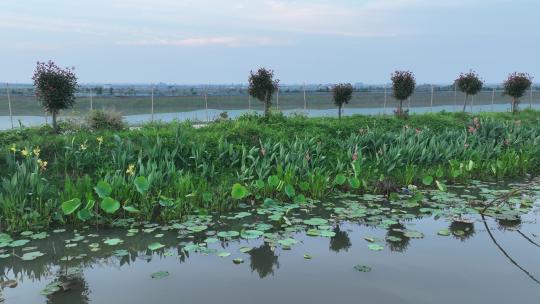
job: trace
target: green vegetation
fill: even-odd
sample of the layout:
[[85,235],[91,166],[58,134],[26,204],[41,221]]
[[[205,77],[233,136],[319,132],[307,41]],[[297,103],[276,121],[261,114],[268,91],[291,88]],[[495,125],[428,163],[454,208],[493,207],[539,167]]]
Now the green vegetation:
[[463,112],[467,111],[466,110],[467,102],[469,96],[474,96],[480,92],[483,86],[483,82],[475,71],[471,71],[467,73],[462,73],[455,82],[458,89],[465,94],[465,96],[463,108]]
[[341,119],[342,112],[342,108],[346,103],[347,105],[352,98],[353,90],[353,89],[352,85],[348,83],[347,84],[341,83],[343,84],[338,84],[333,87],[332,90],[334,103],[338,108],[338,118]]
[[264,113],[267,118],[270,114],[271,102],[273,95],[278,89],[279,80],[274,80],[274,74],[273,70],[266,69],[261,67],[255,74],[252,70],[250,73],[249,82],[249,94],[253,97],[264,103]]
[[[24,129],[0,133],[0,166],[2,173],[0,188],[0,229],[9,231],[40,228],[58,225],[108,225],[123,219],[140,219],[166,222],[189,214],[232,209],[244,204],[271,205],[275,203],[302,204],[327,197],[335,191],[386,194],[392,201],[403,187],[412,184],[444,191],[448,183],[468,183],[472,178],[497,179],[533,172],[539,168],[540,112],[525,111],[514,115],[503,113],[485,113],[477,117],[446,113],[412,116],[406,120],[383,116],[359,116],[345,117],[340,121],[330,118],[285,117],[277,114],[264,119],[257,116],[245,116],[235,121],[225,120],[197,129],[187,123],[149,124],[139,129],[116,131],[94,131],[61,127],[61,135],[51,136],[52,129]],[[259,237],[258,233],[246,229],[244,237]],[[193,231],[203,231],[206,225],[193,226]],[[286,221],[281,214],[276,220]]]
[[395,112],[397,117],[404,117],[408,116],[408,110],[406,111],[403,110],[403,101],[408,100],[414,92],[416,85],[416,81],[415,77],[413,73],[409,71],[395,71],[391,76],[392,85],[393,93],[394,98],[399,101],[398,107]]
[[504,83],[504,94],[513,97],[511,105],[512,112],[517,112],[518,110],[519,100],[532,85],[532,77],[526,73],[518,73],[516,72],[509,75],[507,79]]
[[73,70],[69,68],[63,69],[54,64],[54,62],[50,61],[46,63],[38,61],[35,73],[33,77],[34,85],[36,89],[36,96],[41,102],[42,106],[52,117],[52,125],[55,130],[57,130],[57,116],[61,110],[71,108],[75,102],[75,95],[77,87],[77,78]]

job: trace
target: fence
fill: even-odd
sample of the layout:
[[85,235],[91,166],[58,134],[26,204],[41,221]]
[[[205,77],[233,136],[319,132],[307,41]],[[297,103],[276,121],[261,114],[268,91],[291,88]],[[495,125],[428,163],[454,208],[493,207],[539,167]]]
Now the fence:
[[[120,112],[129,123],[140,123],[153,120],[162,120],[167,121],[175,119],[183,120],[208,121],[213,120],[223,112],[227,112],[229,117],[235,117],[249,111],[263,111],[263,102],[250,98],[245,87],[236,87],[230,88],[218,87],[200,88],[180,91],[180,90],[146,87],[136,89],[130,88],[116,89],[116,93],[86,89],[78,94],[75,106],[60,113],[61,118],[80,119],[92,109],[96,109]],[[301,88],[281,87],[278,94],[273,97],[273,108],[288,114],[296,112],[312,116],[337,116],[337,110],[332,101],[332,93],[325,88],[317,90],[305,90]],[[24,125],[39,124],[50,121],[40,106],[31,89],[15,89],[6,87],[0,95],[0,129],[11,128],[12,122],[16,126],[20,120]],[[462,111],[465,95],[450,86],[435,86],[425,85],[418,88],[408,101],[404,101],[404,106],[412,112]],[[391,114],[397,105],[390,88],[379,87],[358,89],[354,92],[352,100],[344,108],[344,115],[361,113],[366,114]],[[467,111],[508,111],[510,107],[510,97],[502,95],[502,89],[494,87],[485,89],[473,97],[469,97]],[[540,91],[533,87],[521,100],[521,109],[532,107],[536,108],[540,106]]]

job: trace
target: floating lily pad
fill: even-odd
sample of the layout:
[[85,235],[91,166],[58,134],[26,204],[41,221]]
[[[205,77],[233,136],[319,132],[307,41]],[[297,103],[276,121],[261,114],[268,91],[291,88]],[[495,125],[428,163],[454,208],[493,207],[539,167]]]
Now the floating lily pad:
[[263,231],[255,230],[244,230],[246,231],[242,231],[241,234],[242,238],[251,239],[255,239],[261,237],[264,233]]
[[407,230],[402,234],[405,236],[409,238],[422,238],[424,237],[423,233],[416,231],[411,230]]
[[21,258],[22,260],[27,261],[33,260],[44,255],[45,254],[39,251],[35,251],[33,252],[28,252],[22,255]]
[[373,269],[371,267],[363,265],[358,265],[354,266],[354,269],[359,272],[369,272]]
[[447,229],[443,229],[439,230],[437,234],[441,236],[449,236],[451,234],[450,230],[446,228]]
[[22,240],[17,240],[10,243],[9,246],[10,247],[18,247],[26,245],[26,244],[31,241],[24,239],[20,239]]
[[163,248],[166,246],[158,242],[155,242],[153,243],[149,245],[148,244],[148,249],[152,251],[158,250]]
[[110,246],[115,246],[119,244],[123,243],[123,240],[122,240],[118,238],[110,238],[112,239],[108,239],[104,241],[104,243]]
[[369,244],[368,247],[371,250],[376,251],[380,251],[384,249],[384,247],[378,244]]
[[239,250],[240,252],[245,253],[246,253],[252,250],[253,249],[252,247],[244,246],[242,247],[240,247]]
[[230,238],[237,237],[241,234],[237,231],[222,231],[218,233],[217,232],[217,236],[223,238]]
[[325,225],[329,222],[328,221],[324,219],[320,218],[310,218],[312,219],[304,220],[303,223],[305,224],[314,226]]
[[161,279],[166,277],[170,275],[171,274],[167,271],[157,271],[159,272],[152,273],[151,276],[154,279]]

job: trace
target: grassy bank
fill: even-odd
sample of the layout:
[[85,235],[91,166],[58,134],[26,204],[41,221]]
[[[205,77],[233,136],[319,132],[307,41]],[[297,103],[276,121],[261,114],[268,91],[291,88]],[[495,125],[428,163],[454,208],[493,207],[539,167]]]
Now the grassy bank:
[[526,111],[516,115],[501,113],[484,113],[478,116],[450,113],[414,115],[408,120],[379,116],[354,116],[341,119],[272,116],[269,120],[253,116],[246,116],[234,121],[222,121],[197,130],[186,123],[150,124],[136,130],[91,132],[83,129],[65,129],[61,135],[53,135],[48,128],[19,130],[0,133],[0,167],[2,172],[0,190],[0,229],[5,230],[35,229],[53,225],[109,224],[120,219],[168,220],[180,218],[188,213],[227,210],[235,207],[240,203],[262,203],[266,200],[301,203],[307,200],[323,199],[336,190],[390,194],[410,184],[444,190],[446,184],[457,182],[467,183],[471,178],[497,179],[523,175],[537,170],[540,165],[540,112]]

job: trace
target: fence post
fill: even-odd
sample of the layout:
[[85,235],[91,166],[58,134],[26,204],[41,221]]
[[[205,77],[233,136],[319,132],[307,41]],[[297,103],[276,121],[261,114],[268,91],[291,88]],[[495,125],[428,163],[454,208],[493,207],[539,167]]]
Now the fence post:
[[453,111],[456,112],[457,102],[457,84],[454,84],[454,102]]
[[433,105],[434,91],[434,87],[435,86],[431,85],[431,93],[430,108],[430,112],[433,112]]
[[208,105],[208,99],[207,90],[208,90],[206,87],[204,95],[205,101],[205,107],[206,117],[206,121],[209,122]]
[[491,108],[491,112],[494,112],[494,105],[495,91],[496,91],[495,86],[492,91],[492,101]]
[[152,85],[151,94],[151,120],[153,123],[154,119],[154,85]]
[[279,111],[279,95],[280,89],[278,84],[277,88],[276,101],[277,110]]
[[384,90],[384,99],[383,114],[386,115],[387,99],[387,85],[385,85]]
[[6,88],[8,101],[9,111],[10,119],[11,123],[11,127],[12,129],[14,128],[13,121],[12,110],[12,106],[10,96],[9,87],[9,83],[6,83]]
[[533,93],[533,86],[531,83],[530,94],[530,107],[528,108],[532,109],[532,105]]
[[305,82],[303,85],[303,95],[304,105],[304,109],[307,113],[307,102],[306,95]]
[[92,92],[93,94],[91,87],[90,90],[90,111],[93,111],[93,99]]

